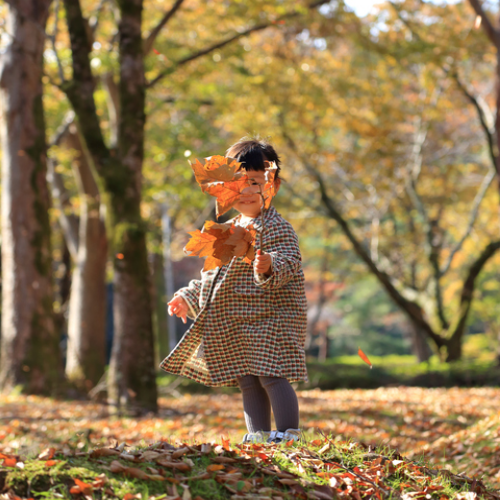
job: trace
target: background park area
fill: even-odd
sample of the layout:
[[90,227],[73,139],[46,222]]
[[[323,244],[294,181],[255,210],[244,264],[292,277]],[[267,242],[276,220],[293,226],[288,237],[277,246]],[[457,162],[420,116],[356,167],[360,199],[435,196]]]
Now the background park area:
[[[1,249],[0,413],[0,500],[37,499],[329,499],[500,499],[500,153],[500,32],[498,4],[474,0],[446,3],[411,0],[383,2],[364,13],[339,1],[281,0],[8,0],[0,5]],[[212,389],[160,372],[158,366],[190,326],[166,315],[167,302],[176,290],[198,276],[204,260],[183,254],[189,234],[215,218],[215,200],[200,191],[188,162],[223,153],[241,137],[258,134],[270,140],[282,158],[282,184],[273,204],[299,233],[308,302],[307,360],[310,381],[297,385],[304,438],[300,444],[240,444],[245,431],[241,395],[231,388]],[[358,356],[359,348],[369,358],[372,368]]]

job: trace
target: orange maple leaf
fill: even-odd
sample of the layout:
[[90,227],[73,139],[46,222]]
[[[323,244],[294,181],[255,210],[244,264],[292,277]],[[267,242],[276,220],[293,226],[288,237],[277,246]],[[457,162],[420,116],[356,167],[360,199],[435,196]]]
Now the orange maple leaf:
[[249,177],[242,173],[238,173],[233,179],[229,181],[207,184],[205,191],[216,198],[216,216],[219,217],[231,209],[238,200],[241,194],[242,190],[249,186]]
[[[216,197],[216,214],[218,218],[232,208],[239,198],[242,190],[249,186],[251,178],[246,171],[240,169],[241,163],[232,158],[216,155],[205,159],[205,164],[203,164],[197,159],[191,164],[196,180],[201,187],[202,191]],[[269,208],[273,197],[276,195],[280,184],[279,179],[275,179],[277,168],[276,164],[273,162],[266,161],[265,177],[266,181],[260,191],[263,201],[263,208]]]
[[251,263],[255,256],[253,244],[255,239],[256,230],[252,228],[245,228],[231,224],[219,224],[207,220],[202,231],[197,230],[189,233],[192,237],[185,247],[184,252],[188,255],[192,256],[207,257],[203,270],[206,271],[219,267],[230,262],[233,257],[243,257],[247,263]]
[[76,478],[74,480],[76,484],[76,485],[71,488],[70,491],[71,494],[75,494],[92,495],[93,489],[92,485],[86,483]]
[[2,459],[4,460],[2,465],[6,467],[15,467],[18,461],[16,457],[14,456],[7,455],[0,453],[0,460]]
[[277,193],[279,189],[281,182],[280,178],[276,179],[277,169],[275,162],[266,162],[268,166],[265,171],[265,176],[266,182],[262,190],[262,196],[264,200],[264,206],[266,209],[270,207],[273,198]]
[[208,186],[214,183],[224,182],[233,180],[235,175],[240,167],[241,163],[234,159],[218,155],[213,155],[215,156],[205,158],[205,164],[203,164],[197,159],[195,159],[194,163],[190,163],[194,173],[195,177],[203,192],[206,192]]

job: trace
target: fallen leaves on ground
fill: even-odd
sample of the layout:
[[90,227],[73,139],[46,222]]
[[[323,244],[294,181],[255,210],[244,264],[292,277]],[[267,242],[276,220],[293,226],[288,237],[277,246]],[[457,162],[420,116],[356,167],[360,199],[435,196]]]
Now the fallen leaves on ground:
[[[403,500],[447,497],[447,493],[437,489],[446,474],[470,495],[484,495],[481,479],[491,486],[500,486],[498,457],[500,434],[500,388],[456,389],[385,388],[373,390],[298,391],[302,423],[307,444],[303,448],[236,446],[244,431],[244,419],[240,394],[185,395],[180,397],[160,398],[160,415],[133,419],[109,417],[106,406],[94,403],[61,401],[31,396],[1,396],[0,470],[23,471],[25,457],[36,456],[46,471],[57,472],[64,468],[67,457],[82,456],[94,463],[105,465],[112,474],[124,475],[144,474],[142,481],[165,483],[162,478],[203,477],[207,474],[223,475],[240,466],[244,469],[237,483],[225,482],[224,491],[234,490],[239,497],[245,495],[276,496],[270,490],[289,491],[301,492],[304,487],[310,498],[326,498],[330,494],[302,482],[313,473],[319,485],[342,490],[345,498],[386,497],[378,487],[377,481],[383,481],[389,458],[396,474],[401,466],[409,477],[400,481],[409,485],[398,492]],[[247,460],[256,462],[259,471],[274,466],[293,476],[277,478],[286,481],[264,486],[251,483],[245,470]],[[364,450],[368,458],[355,468],[344,461],[350,452],[348,446]],[[193,456],[211,456],[209,463],[201,471]],[[425,455],[434,465],[427,468],[410,461]],[[136,447],[144,447],[161,441],[166,449],[150,447],[139,452]],[[453,472],[464,472],[466,477],[459,478],[441,467],[451,465]],[[84,483],[93,485],[89,478],[79,477]],[[370,457],[373,449],[383,450]],[[325,436],[318,443],[318,432]],[[474,500],[475,496],[463,496],[467,500]],[[49,468],[46,462],[58,462]],[[209,455],[217,448],[220,452]]]

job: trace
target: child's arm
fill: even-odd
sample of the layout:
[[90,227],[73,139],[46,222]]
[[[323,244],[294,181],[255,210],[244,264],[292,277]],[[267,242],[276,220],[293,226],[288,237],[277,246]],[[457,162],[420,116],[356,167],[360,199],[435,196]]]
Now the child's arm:
[[267,229],[264,234],[264,253],[271,256],[272,260],[271,270],[264,274],[260,274],[254,271],[254,282],[259,286],[265,289],[276,289],[285,286],[301,270],[301,256],[297,236],[291,225],[287,221],[277,226]]
[[[198,314],[200,310],[199,301],[202,283],[201,280],[191,280],[187,287],[182,288],[175,293],[173,298],[169,305],[177,298],[175,297],[181,297],[186,303],[188,307],[187,316],[192,319],[195,319]],[[176,313],[173,311],[174,315]]]

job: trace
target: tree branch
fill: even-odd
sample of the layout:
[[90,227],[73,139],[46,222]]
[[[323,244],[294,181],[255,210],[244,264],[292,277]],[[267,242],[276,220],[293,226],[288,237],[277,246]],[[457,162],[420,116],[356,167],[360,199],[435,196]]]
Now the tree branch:
[[428,132],[421,127],[421,120],[419,117],[412,154],[413,160],[411,163],[411,169],[408,173],[405,184],[406,190],[412,203],[419,213],[423,220],[426,238],[426,243],[425,247],[427,256],[432,270],[433,279],[431,281],[436,302],[436,312],[443,329],[447,329],[450,326],[445,316],[442,298],[442,293],[440,283],[440,276],[439,257],[440,243],[436,233],[439,231],[437,220],[430,221],[427,212],[417,191],[416,182],[421,170],[423,157],[422,152],[423,146]]
[[484,10],[479,0],[469,0],[469,2],[472,7],[477,15],[480,16],[482,26],[488,37],[495,47],[499,48],[499,32],[495,28],[491,22],[488,16]]
[[464,242],[470,234],[476,220],[479,210],[480,205],[488,189],[496,175],[496,170],[491,169],[484,178],[474,200],[472,209],[470,213],[468,225],[462,237],[453,248],[448,258],[446,263],[440,272],[442,277],[449,269],[456,253],[461,249]]
[[161,20],[158,24],[149,34],[143,44],[144,55],[146,55],[150,52],[157,37],[160,32],[163,28],[173,16],[185,0],[176,0],[174,4],[169,11],[167,11]]
[[119,89],[114,79],[114,75],[112,71],[109,71],[104,74],[102,78],[102,82],[106,90],[108,114],[110,119],[110,142],[112,147],[116,147],[118,142],[118,129],[120,121],[120,110]]
[[489,155],[495,170],[496,168],[497,156],[495,152],[494,139],[494,134],[489,126],[486,114],[488,110],[486,109],[487,103],[481,102],[479,98],[473,95],[473,94],[460,79],[456,70],[452,72],[443,67],[444,72],[450,75],[457,84],[458,87],[469,101],[471,102],[475,109],[476,109],[481,126],[487,138],[488,148]]
[[[107,167],[112,163],[111,154],[105,143],[97,113],[93,92],[95,84],[90,65],[89,55],[91,48],[89,44],[87,25],[83,16],[79,0],[64,0],[68,30],[70,37],[73,65],[73,76],[71,80],[66,82],[61,88],[67,96],[78,118],[78,123],[87,148],[92,157],[93,164],[101,176],[107,173]],[[109,175],[113,175],[110,170]]]
[[391,279],[385,272],[381,271],[371,258],[366,250],[353,233],[348,223],[337,209],[333,200],[329,197],[324,180],[320,173],[309,164],[306,158],[302,158],[293,140],[282,126],[282,133],[284,138],[291,150],[295,153],[311,176],[317,181],[320,191],[321,200],[328,216],[336,221],[344,234],[348,238],[356,253],[364,262],[395,303],[406,313],[410,320],[422,330],[434,341],[435,345],[439,348],[445,345],[445,340],[440,335],[436,334],[424,317],[424,313],[420,305],[404,297],[396,288],[393,284]]
[[[210,46],[203,49],[175,62],[169,67],[158,75],[145,86],[150,89],[165,77],[173,73],[181,66],[210,53],[252,33],[263,30],[269,27],[275,27],[277,22],[300,15],[300,12],[294,11],[283,15],[273,21],[256,25],[240,33],[235,34]],[[306,6],[311,10],[329,2],[329,0],[318,0]]]
[[457,316],[457,320],[450,330],[453,332],[449,340],[449,344],[459,345],[465,330],[466,325],[473,299],[473,295],[475,288],[475,281],[478,276],[487,262],[500,248],[500,240],[489,242],[485,248],[477,259],[472,264],[463,285],[460,300],[459,314]]
[[[59,222],[64,234],[65,240],[72,257],[75,261],[78,252],[79,240],[79,218],[72,213],[67,215],[66,210],[69,206],[73,210],[70,200],[70,196],[64,184],[63,177],[56,171],[57,161],[53,158],[49,157],[47,164],[47,179],[51,187],[53,200],[60,212]],[[50,141],[50,146],[59,145],[69,133],[69,129],[74,118],[74,113],[68,113],[64,121]]]

